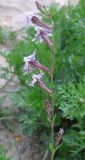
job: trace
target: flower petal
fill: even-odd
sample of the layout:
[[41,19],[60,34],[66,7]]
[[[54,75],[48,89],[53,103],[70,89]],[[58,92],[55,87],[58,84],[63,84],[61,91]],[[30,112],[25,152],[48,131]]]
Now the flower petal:
[[24,57],[24,60],[23,60],[25,64],[24,63],[24,68],[23,69],[25,73],[26,74],[31,71],[31,65],[28,63],[32,60],[33,61],[34,60],[35,62],[35,58],[36,52],[32,52],[34,53],[26,57]]
[[29,83],[29,86],[34,86],[34,84],[38,82],[36,81],[42,78],[41,77],[45,74],[41,71],[40,74],[33,74],[32,76],[32,80],[33,78],[32,82]]

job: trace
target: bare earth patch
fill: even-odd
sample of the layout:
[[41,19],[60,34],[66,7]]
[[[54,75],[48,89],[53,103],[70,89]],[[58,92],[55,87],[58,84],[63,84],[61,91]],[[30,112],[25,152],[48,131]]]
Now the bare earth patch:
[[29,137],[24,137],[24,138],[21,142],[17,142],[15,141],[15,137],[13,133],[6,129],[5,129],[3,125],[2,124],[2,128],[0,128],[0,143],[4,148],[4,150],[6,158],[9,158],[11,160],[38,160],[42,159],[42,154],[40,153],[42,153],[40,148],[41,148],[39,141],[39,138],[37,136]]

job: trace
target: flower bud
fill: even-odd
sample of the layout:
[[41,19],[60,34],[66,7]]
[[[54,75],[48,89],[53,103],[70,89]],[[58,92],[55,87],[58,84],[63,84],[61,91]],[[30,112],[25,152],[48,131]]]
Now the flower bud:
[[40,3],[36,1],[35,3],[38,10],[45,15],[47,15],[47,10],[45,6]]
[[48,116],[49,120],[51,120],[51,112],[50,107],[50,103],[48,99],[45,100],[45,105]]
[[44,31],[40,31],[40,34],[44,42],[45,41],[50,49],[51,48],[52,48],[53,43],[51,41],[47,35]]
[[[43,10],[43,5],[40,3],[36,1],[35,3],[38,10],[42,12]],[[44,5],[44,7],[45,7],[45,6]]]
[[64,133],[64,131],[61,127],[60,129],[57,136],[56,141],[57,145],[61,144],[63,135]]

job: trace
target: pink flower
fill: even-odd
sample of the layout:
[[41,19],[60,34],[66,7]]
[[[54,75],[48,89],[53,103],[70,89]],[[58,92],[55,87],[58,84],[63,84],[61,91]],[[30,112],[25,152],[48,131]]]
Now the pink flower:
[[36,82],[37,84],[37,80],[41,79],[44,74],[42,71],[40,74],[34,74],[32,75],[32,79],[33,79],[31,83],[28,83],[30,84],[28,85],[33,87]]
[[40,33],[40,30],[44,31],[47,35],[48,37],[51,36],[52,36],[51,30],[44,29],[40,27],[36,26],[35,25],[35,30],[37,33],[36,32],[35,36],[32,41],[37,43],[39,39],[40,44],[41,43],[43,42],[43,39]]
[[41,79],[44,73],[42,71],[41,73],[36,75],[37,74],[33,74],[32,78],[33,78],[32,82],[28,84],[30,85],[28,86],[34,86],[35,82],[36,83],[44,90],[48,93],[51,94],[51,90],[48,88],[47,87],[40,79]]
[[50,107],[50,103],[48,99],[45,100],[45,105],[48,116],[49,120],[51,120],[51,112]]
[[36,61],[35,62],[35,57],[36,53],[34,51],[33,54],[27,57],[24,57],[24,63],[25,61],[24,69],[25,73],[26,73],[30,72],[31,68],[31,66],[33,66],[40,69],[44,71],[47,71],[48,73],[49,69],[50,68],[48,68]]
[[35,61],[35,58],[36,52],[32,52],[34,53],[28,56],[29,57],[24,57],[24,64],[25,62],[24,68],[25,74],[26,74],[31,71],[31,67],[29,62],[31,61]]
[[[27,22],[28,25],[31,26],[33,25],[32,21],[32,17],[36,15],[37,16],[38,11],[37,10],[33,10],[25,13]],[[40,17],[40,16],[39,15],[39,17]]]

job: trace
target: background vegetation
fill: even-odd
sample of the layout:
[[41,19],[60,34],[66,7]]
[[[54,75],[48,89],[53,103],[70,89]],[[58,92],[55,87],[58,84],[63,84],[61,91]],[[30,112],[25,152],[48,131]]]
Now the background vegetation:
[[5,157],[4,149],[2,145],[0,145],[0,160],[10,160]]

